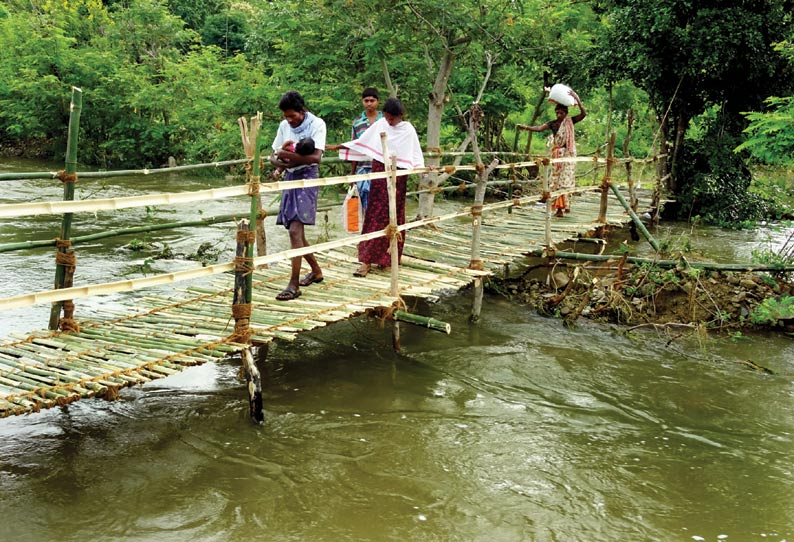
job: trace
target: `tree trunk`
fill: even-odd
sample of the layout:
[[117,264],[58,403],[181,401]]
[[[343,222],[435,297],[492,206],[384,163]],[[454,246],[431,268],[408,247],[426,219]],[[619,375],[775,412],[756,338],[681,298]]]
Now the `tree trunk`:
[[[447,49],[440,64],[430,97],[428,113],[426,151],[440,152],[440,133],[446,98],[447,83],[453,68],[456,56],[454,52]],[[434,195],[431,191],[420,194],[417,214],[420,219],[432,216],[433,211]],[[439,183],[439,177],[435,174],[429,174],[427,178],[427,184],[429,188],[436,188]],[[429,158],[426,165],[431,166],[439,166],[441,162],[440,156]]]

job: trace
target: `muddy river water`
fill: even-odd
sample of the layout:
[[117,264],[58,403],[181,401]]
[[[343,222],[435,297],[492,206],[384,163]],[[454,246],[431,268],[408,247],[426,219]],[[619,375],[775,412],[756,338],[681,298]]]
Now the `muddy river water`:
[[[404,326],[401,354],[392,352],[390,329],[364,317],[302,335],[296,342],[271,346],[264,374],[266,423],[258,428],[249,422],[238,365],[232,361],[205,365],[122,393],[119,401],[88,400],[33,415],[0,419],[0,540],[7,541],[382,541],[794,541],[794,342],[787,336],[684,337],[672,342],[648,329],[631,332],[582,320],[572,329],[499,296],[486,296],[481,323],[469,325],[470,292],[450,294],[421,311],[453,324],[450,336]],[[44,289],[52,284],[52,248],[1,254],[0,297]],[[165,210],[135,210],[76,219],[76,235],[153,220],[171,221],[247,209],[244,199]],[[139,277],[146,256],[121,248],[130,238],[81,246],[76,281],[104,281],[121,272]],[[744,261],[773,234],[678,226],[656,234],[682,236],[716,259]],[[179,176],[117,179],[82,187],[84,198],[134,194],[142,190],[197,189],[223,185],[226,181]],[[149,239],[188,254],[201,242],[215,242],[230,258],[233,235],[224,223],[197,234],[180,230],[151,234]],[[0,222],[0,243],[57,236],[58,220],[51,216]],[[39,181],[0,182],[0,202],[58,198],[62,188]],[[3,312],[0,337],[46,327],[48,307]],[[185,268],[196,263],[177,259],[152,262],[155,271]],[[269,240],[277,250],[287,243],[284,231],[269,223]],[[747,358],[770,368],[773,376],[747,369]],[[20,169],[27,164],[6,162],[2,167]]]

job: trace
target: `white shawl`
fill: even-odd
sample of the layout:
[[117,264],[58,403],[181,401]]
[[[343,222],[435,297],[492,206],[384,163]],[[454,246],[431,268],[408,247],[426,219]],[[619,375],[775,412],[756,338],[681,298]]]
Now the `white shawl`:
[[387,148],[389,155],[396,154],[398,168],[405,169],[412,169],[425,167],[421,146],[416,132],[411,122],[403,121],[392,127],[384,117],[375,122],[357,139],[342,144],[339,153],[340,158],[349,161],[367,161],[373,159],[388,164],[389,158],[384,159],[380,135],[382,131],[386,133]]

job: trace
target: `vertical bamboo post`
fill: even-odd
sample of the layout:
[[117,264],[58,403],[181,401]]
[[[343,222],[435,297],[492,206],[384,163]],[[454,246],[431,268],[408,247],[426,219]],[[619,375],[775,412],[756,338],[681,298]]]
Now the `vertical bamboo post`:
[[[73,200],[77,175],[77,148],[80,116],[82,108],[82,90],[77,87],[72,87],[65,167],[65,169],[59,177],[64,184],[64,200]],[[60,236],[56,241],[56,270],[54,288],[59,289],[72,286],[75,263],[74,251],[69,248],[71,244],[70,238],[73,213],[63,213]],[[63,315],[66,322],[72,322],[74,306],[71,301],[54,302],[50,310],[49,329],[54,330],[58,329],[62,306],[71,313]]]
[[607,151],[607,156],[605,174],[601,183],[601,196],[598,222],[606,224],[607,220],[606,218],[609,189],[611,181],[612,169],[614,161],[614,149],[616,138],[616,132],[612,131],[608,142]]
[[623,156],[629,160],[625,164],[629,194],[629,201],[631,209],[635,211],[638,209],[638,200],[635,183],[632,177],[632,170],[633,166],[629,150],[629,146],[632,133],[634,118],[634,114],[633,109],[629,108],[627,114],[627,133],[623,143]]
[[[259,127],[261,124],[261,113],[258,113],[256,117],[252,119],[253,146],[254,144],[252,174],[249,185],[249,193],[251,197],[250,204],[250,209],[249,224],[255,224],[254,240],[258,240],[260,232],[260,222],[262,226],[261,234],[264,241],[264,230],[262,220],[260,220],[261,203],[260,186],[260,146],[258,142]],[[252,299],[253,281],[253,265],[246,276],[246,303],[250,304]],[[247,245],[246,257],[252,261],[254,254],[254,248],[255,242],[253,241]]]
[[[476,185],[474,203],[471,208],[472,222],[472,235],[471,256],[469,268],[479,270],[484,268],[480,253],[482,216],[482,212],[488,176],[499,163],[495,158],[487,169],[481,159],[477,136],[479,127],[483,114],[480,104],[474,103],[470,108],[469,122],[468,127],[478,176]],[[474,296],[470,321],[475,322],[479,320],[481,312],[484,289],[482,277],[476,277],[474,281]]]
[[[387,135],[384,131],[380,134],[384,168],[391,172],[386,180],[389,206],[389,225],[387,229],[389,244],[389,250],[391,258],[391,266],[390,295],[399,298],[399,253],[398,238],[400,234],[397,229],[396,191],[397,154],[392,153],[390,158],[387,141]],[[400,325],[398,319],[393,319],[393,349],[399,353],[401,347],[400,340]]]
[[547,254],[554,250],[551,233],[552,199],[550,193],[550,180],[552,168],[554,167],[549,158],[547,157],[542,160],[543,169],[542,190],[542,200],[545,204],[545,238]]
[[389,221],[391,236],[389,248],[391,259],[391,275],[390,294],[395,297],[399,297],[399,247],[398,240],[401,234],[397,230],[398,225],[396,201],[397,189],[397,159],[396,154],[391,154],[390,170],[391,174],[388,180],[389,214]]
[[654,210],[653,213],[653,222],[654,226],[658,226],[660,218],[661,208],[661,199],[663,188],[663,182],[666,177],[665,172],[666,155],[656,155],[654,158],[656,173],[656,180],[653,192],[651,205]]
[[250,349],[251,338],[250,319],[252,310],[251,299],[251,277],[253,270],[252,258],[255,233],[251,231],[249,221],[244,219],[238,223],[235,265],[235,274],[232,313],[235,320],[233,341],[248,345],[241,350],[241,360],[245,371],[249,400],[249,412],[252,419],[257,423],[262,423],[264,419],[261,383],[261,376]]
[[[245,117],[238,118],[244,149],[247,158],[251,160],[251,164],[246,166],[246,183],[261,183],[261,149],[259,143],[259,131],[262,121],[262,113],[258,112],[256,116],[250,118],[250,131]],[[252,224],[256,223],[256,250],[257,256],[263,256],[267,254],[266,232],[264,226],[265,211],[261,206],[261,196],[258,192],[250,196],[255,199],[256,207],[256,217],[252,213],[250,219]],[[267,268],[267,264],[263,264],[260,268]],[[252,200],[252,212],[255,204]]]

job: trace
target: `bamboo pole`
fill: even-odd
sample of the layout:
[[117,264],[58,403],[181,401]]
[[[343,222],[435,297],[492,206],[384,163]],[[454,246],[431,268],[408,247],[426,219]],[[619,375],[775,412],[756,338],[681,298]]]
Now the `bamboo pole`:
[[[483,114],[482,110],[478,103],[473,103],[469,110],[469,119],[468,128],[476,163],[478,174],[474,202],[471,208],[472,233],[471,242],[471,256],[469,268],[482,271],[484,268],[480,253],[483,206],[487,180],[489,175],[498,164],[496,159],[486,168],[481,158],[477,135]],[[470,320],[475,323],[480,317],[484,290],[483,281],[479,276],[474,281],[472,309]]]
[[612,169],[614,162],[614,149],[616,138],[616,133],[613,129],[608,142],[605,174],[602,180],[601,187],[601,196],[599,214],[597,221],[604,224],[608,221],[606,219],[608,200],[609,186],[612,181],[611,177],[612,173]]
[[[647,264],[665,268],[675,268],[681,266],[699,269],[721,271],[746,272],[781,272],[794,271],[794,265],[762,264],[721,263],[683,260],[662,260],[658,259],[627,256],[625,262],[633,264]],[[557,252],[554,258],[597,262],[618,261],[624,257],[621,255],[593,254],[566,252]],[[544,249],[533,249],[526,254],[541,257],[545,255]]]
[[[77,201],[50,201],[12,204],[0,204],[0,218],[67,213],[107,211],[158,205],[176,205],[248,195],[248,186],[234,186],[189,192],[154,194],[113,198],[81,200]],[[381,179],[388,178],[390,172],[380,172],[367,174],[288,181],[278,181],[266,183],[260,186],[260,193],[279,193],[284,190],[297,188],[320,187],[349,183],[369,179]],[[553,158],[552,163],[592,162],[593,159],[585,157]],[[534,161],[498,165],[496,169],[507,169],[513,167],[526,167],[537,164]],[[431,167],[402,170],[403,175],[421,174],[431,172]],[[454,166],[457,171],[476,171],[476,166]]]
[[[245,373],[249,398],[249,414],[256,423],[262,423],[264,419],[261,380],[261,376],[250,349],[251,339],[250,321],[252,316],[252,303],[253,247],[255,240],[255,231],[251,232],[250,221],[242,220],[238,225],[236,252],[235,282],[234,287],[232,312],[235,322],[233,340],[246,345],[241,352],[241,360]],[[256,194],[252,194],[252,215],[256,214],[258,205],[254,198]],[[258,160],[255,152],[255,164]]]
[[262,121],[262,113],[258,112],[256,116],[250,118],[251,123],[250,131],[245,117],[238,118],[245,154],[251,162],[251,166],[246,168],[247,182],[256,184],[256,190],[252,189],[251,197],[256,199],[256,217],[253,211],[254,204],[252,201],[252,209],[250,219],[252,224],[256,223],[256,250],[259,257],[267,254],[266,245],[266,234],[264,226],[264,219],[267,214],[261,207],[261,196],[259,192],[261,176],[260,158],[261,149],[259,143],[259,131]]
[[[70,239],[73,245],[109,238],[127,235],[195,226],[203,226],[232,221],[239,218],[239,214],[227,214],[195,220],[174,222],[152,225],[116,229],[80,236],[75,236]],[[0,253],[18,250],[55,246],[57,240],[34,240],[0,245]]]
[[439,331],[447,334],[451,333],[451,324],[439,320],[410,313],[400,310],[395,310],[393,314],[394,319],[401,321],[428,328],[432,330]]
[[[77,173],[80,179],[99,179],[126,176],[131,176],[165,174],[208,168],[216,168],[228,166],[245,164],[251,160],[247,159],[239,159],[233,160],[162,168],[126,170],[81,172]],[[49,180],[59,178],[60,172],[43,172],[5,173],[0,173],[0,181],[35,180]]]
[[[390,281],[390,295],[399,299],[399,253],[398,236],[402,234],[398,230],[397,218],[396,199],[397,186],[396,188],[397,157],[395,153],[391,153],[391,159],[389,160],[388,153],[387,136],[385,132],[381,132],[380,135],[384,163],[388,168],[390,175],[387,179],[387,189],[389,208],[389,227],[390,235],[389,250],[391,258]],[[393,348],[396,352],[400,352],[401,344],[399,320],[393,319]]]
[[551,227],[552,205],[553,199],[550,193],[550,181],[552,169],[554,167],[549,159],[545,159],[543,166],[542,200],[545,204],[545,227],[544,231],[546,248],[547,252],[551,253],[554,249],[552,237]]
[[[632,161],[625,161],[625,165],[627,177],[627,182],[629,193],[629,202],[632,210],[636,211],[638,207],[638,201],[635,184],[632,175]],[[630,158],[629,153],[629,146],[631,138],[634,119],[634,113],[633,109],[629,108],[627,114],[627,132],[623,144],[623,153],[624,157]]]
[[[261,125],[262,115],[260,111],[257,116],[251,119],[251,133],[253,148],[253,160],[252,175],[250,180],[249,191],[251,195],[250,202],[249,224],[254,225],[255,237],[255,241],[248,244],[246,257],[250,259],[254,258],[254,245],[256,244],[260,250],[257,255],[261,256],[266,254],[266,242],[263,219],[261,218],[260,169],[260,146],[258,142],[259,129]],[[247,293],[246,302],[250,304],[252,291],[252,276],[253,268],[247,275]]]
[[658,242],[655,239],[649,232],[636,213],[626,201],[615,183],[610,183],[610,186],[613,192],[621,204],[630,216],[637,228],[651,245],[657,253],[660,249]]
[[[79,124],[82,107],[82,90],[77,87],[72,87],[72,97],[70,105],[70,115],[64,176],[60,178],[64,184],[64,194],[63,199],[70,201],[74,199],[74,185],[77,179],[77,146],[79,131]],[[73,213],[64,213],[62,221],[58,248],[56,252],[56,272],[54,284],[55,289],[67,288],[72,286],[74,264],[67,265],[67,261],[74,261],[74,251],[70,249],[70,238]],[[65,305],[70,313],[63,316],[71,320],[73,309],[72,300],[63,300],[53,304],[51,308],[48,328],[52,330],[58,329],[61,310]]]

